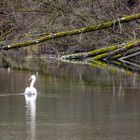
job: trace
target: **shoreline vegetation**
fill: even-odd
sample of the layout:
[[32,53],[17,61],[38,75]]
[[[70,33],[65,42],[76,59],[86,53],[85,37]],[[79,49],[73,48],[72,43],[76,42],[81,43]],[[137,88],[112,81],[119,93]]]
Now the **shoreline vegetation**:
[[[91,62],[89,63],[100,61],[108,63],[120,62],[126,62],[130,64],[130,58],[132,62],[132,60],[139,59],[140,45],[140,37],[139,29],[140,12],[138,8],[140,4],[138,0],[128,1],[130,0],[125,0],[121,3],[110,0],[110,4],[100,1],[97,3],[87,1],[87,3],[83,0],[76,3],[71,1],[64,1],[60,2],[56,5],[55,1],[39,0],[23,2],[19,3],[11,2],[9,0],[5,0],[0,2],[1,7],[2,5],[3,12],[1,12],[1,22],[0,26],[1,30],[0,39],[0,45],[1,57],[7,57],[0,60],[3,60],[12,57],[16,58],[19,54],[20,57],[27,56],[25,57],[32,56],[37,58],[41,56],[50,56],[50,55],[59,60],[64,61]],[[98,7],[93,10],[94,4]],[[31,6],[29,11],[27,4]],[[27,5],[27,9],[22,8]],[[101,14],[106,11],[106,14],[103,15]],[[58,13],[57,17],[53,16]],[[78,10],[76,6],[80,6]],[[110,12],[106,10],[110,8]],[[5,19],[5,15],[7,15],[7,19]],[[100,12],[95,11],[100,9]],[[39,4],[37,8],[36,7],[37,4]],[[50,25],[46,25],[47,22]],[[48,17],[50,18],[48,22]],[[92,5],[92,7],[88,7]],[[86,12],[86,8],[88,8]],[[44,25],[46,26],[44,29]],[[39,19],[35,18],[38,17]]]

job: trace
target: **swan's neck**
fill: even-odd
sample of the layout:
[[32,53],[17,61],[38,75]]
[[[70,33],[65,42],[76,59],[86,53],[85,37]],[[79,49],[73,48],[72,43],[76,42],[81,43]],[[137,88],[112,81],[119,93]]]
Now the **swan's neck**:
[[36,79],[32,79],[30,86],[30,87],[34,87],[34,84]]

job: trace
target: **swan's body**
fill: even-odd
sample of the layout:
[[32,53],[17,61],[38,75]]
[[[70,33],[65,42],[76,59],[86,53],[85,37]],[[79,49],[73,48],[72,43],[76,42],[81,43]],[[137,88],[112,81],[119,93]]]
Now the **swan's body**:
[[25,92],[25,97],[26,101],[30,98],[34,99],[32,100],[36,99],[37,93],[37,91],[35,87],[34,88],[34,84],[36,80],[36,76],[35,75],[31,75],[30,79],[28,80],[32,80],[30,85],[31,86],[26,88],[24,94]]
[[36,88],[32,87],[27,87],[25,90],[25,94],[33,95],[37,94],[37,92]]

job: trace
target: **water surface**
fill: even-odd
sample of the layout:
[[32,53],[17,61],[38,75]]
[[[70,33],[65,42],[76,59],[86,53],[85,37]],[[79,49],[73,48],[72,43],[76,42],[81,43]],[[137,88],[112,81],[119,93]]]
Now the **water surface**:
[[[120,69],[116,69],[113,71],[109,69],[104,69],[83,65],[66,64],[68,63],[57,66],[47,66],[46,74],[41,71],[24,71],[7,68],[0,68],[0,140],[94,140],[140,140],[140,135],[139,131],[140,129],[140,75],[137,73],[130,72]],[[37,80],[35,86],[37,88],[38,92],[37,100],[25,101],[25,97],[22,93],[29,84],[28,78],[32,74],[37,72]]]

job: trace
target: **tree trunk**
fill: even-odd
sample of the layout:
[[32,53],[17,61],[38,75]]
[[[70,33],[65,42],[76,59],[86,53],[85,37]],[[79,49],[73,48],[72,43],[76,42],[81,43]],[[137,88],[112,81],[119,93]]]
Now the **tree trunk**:
[[123,57],[124,53],[125,53],[129,50],[133,48],[138,47],[140,44],[140,39],[139,39],[137,40],[136,40],[129,42],[125,44],[123,44],[119,46],[114,46],[116,45],[112,46],[103,48],[88,52],[84,53],[80,53],[68,55],[63,56],[59,59],[64,60],[81,60],[85,59],[92,60],[106,60],[121,59],[119,58]]

